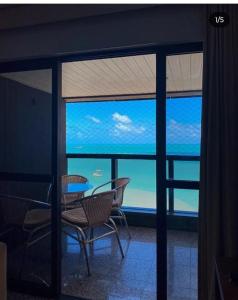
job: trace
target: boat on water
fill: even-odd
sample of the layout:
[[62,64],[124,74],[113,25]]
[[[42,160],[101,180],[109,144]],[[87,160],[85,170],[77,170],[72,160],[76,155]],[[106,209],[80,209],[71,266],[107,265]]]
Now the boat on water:
[[98,169],[96,169],[94,173],[93,171],[93,176],[100,177],[102,176],[102,170]]

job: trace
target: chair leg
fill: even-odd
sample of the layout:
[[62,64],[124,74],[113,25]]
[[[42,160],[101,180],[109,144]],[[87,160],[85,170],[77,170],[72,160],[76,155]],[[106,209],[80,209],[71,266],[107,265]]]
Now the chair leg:
[[[42,227],[38,227],[32,230],[33,231],[28,231],[28,236],[26,241],[24,245],[23,255],[20,268],[18,278],[19,276],[19,280],[22,278],[23,270],[25,263],[27,252],[28,248],[32,246],[34,244],[47,236],[52,233],[50,232],[48,232],[43,235],[39,237],[34,240],[32,240],[33,236],[37,233],[38,233],[39,230],[43,228],[47,228],[44,226]],[[47,284],[43,279],[40,279],[41,281],[46,283]],[[26,231],[26,228],[25,230],[23,226],[23,230]],[[38,278],[40,278],[39,276]]]
[[22,278],[23,270],[25,263],[26,257],[27,247],[28,249],[27,242],[24,246],[23,255],[20,268],[18,277],[20,281]]
[[116,232],[115,232],[118,243],[120,250],[122,258],[124,258],[124,255],[122,247],[118,233],[117,229]]
[[85,257],[87,268],[87,272],[89,277],[91,275],[88,256],[86,245],[86,241],[84,232],[80,230],[80,232],[82,239],[80,239],[79,235],[79,231],[77,231],[78,238],[79,242],[82,246]]
[[94,237],[94,228],[90,228],[90,236],[89,237],[91,241],[89,244],[90,248],[90,250],[93,248],[94,244],[94,239],[93,241]]
[[91,275],[90,270],[88,256],[86,245],[85,241],[82,241],[83,249],[85,256],[87,268],[88,276],[90,276]]
[[118,243],[122,258],[124,258],[124,254],[120,239],[118,234],[118,230],[114,221],[111,217],[109,220],[110,220],[115,230],[115,233]]
[[120,226],[124,225],[122,223],[122,218],[119,218]]
[[29,243],[33,235],[33,232],[30,232],[28,238],[27,236],[27,240],[24,245],[24,248],[22,257],[21,264],[18,277],[20,281],[22,278],[23,270],[25,263],[28,246],[28,242]]
[[91,228],[90,231],[90,240],[93,239],[94,235],[94,228]]
[[126,217],[125,213],[120,209],[118,211],[122,218],[123,218],[125,225],[126,229],[129,239],[131,239],[131,235],[129,229],[129,228]]

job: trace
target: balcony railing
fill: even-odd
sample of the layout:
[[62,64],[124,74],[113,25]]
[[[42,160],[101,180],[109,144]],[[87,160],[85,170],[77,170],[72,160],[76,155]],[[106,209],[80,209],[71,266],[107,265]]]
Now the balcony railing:
[[[175,189],[194,190],[199,190],[199,180],[191,180],[185,179],[183,180],[179,179],[179,180],[175,178],[175,162],[179,161],[180,162],[187,162],[200,161],[200,156],[178,155],[167,155],[166,157],[168,166],[167,171],[167,178],[166,185],[168,189],[168,213],[173,214],[175,213],[175,209],[174,200],[175,200],[174,193]],[[199,212],[197,211],[192,212],[196,214]],[[198,177],[199,179],[199,175],[198,173]]]
[[[200,161],[200,156],[186,155],[166,155],[167,165],[167,176],[166,185],[168,193],[167,197],[167,208],[168,214],[172,215],[176,213],[192,213],[194,217],[198,214],[198,210],[192,211],[187,211],[175,208],[175,190],[195,190],[199,191],[199,174],[192,179],[187,178],[183,179],[181,178],[177,179],[176,177],[182,177],[180,176],[176,176],[175,168],[176,166],[176,162],[189,162]],[[111,179],[118,178],[118,161],[122,159],[135,160],[156,160],[156,155],[142,155],[120,154],[66,154],[67,159],[83,159],[87,158],[92,159],[106,159],[110,160],[111,166],[110,174]]]

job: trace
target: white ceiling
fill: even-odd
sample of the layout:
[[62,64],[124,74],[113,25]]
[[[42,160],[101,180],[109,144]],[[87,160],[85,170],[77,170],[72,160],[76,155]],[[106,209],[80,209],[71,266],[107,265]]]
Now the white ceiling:
[[[156,57],[153,53],[149,55],[143,55],[103,59],[82,61],[63,63],[62,70],[62,96],[66,98],[75,97],[74,101],[82,100],[105,99],[140,98],[147,98],[155,95],[156,89]],[[203,62],[202,53],[190,54],[167,56],[167,90],[168,94],[176,93],[197,92],[202,90],[202,68]],[[36,71],[28,71],[4,74],[0,75],[46,92],[51,92],[51,70],[38,70]],[[71,101],[74,99],[66,99]]]

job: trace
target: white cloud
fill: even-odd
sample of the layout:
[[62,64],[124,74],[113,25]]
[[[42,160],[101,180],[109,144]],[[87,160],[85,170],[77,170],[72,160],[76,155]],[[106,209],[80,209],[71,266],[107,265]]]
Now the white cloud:
[[119,123],[118,122],[115,126],[114,134],[116,132],[117,136],[120,132],[127,132],[139,134],[143,133],[146,129],[142,126],[137,127],[130,124],[124,125],[126,124]]
[[101,120],[93,116],[87,115],[87,118],[95,123],[99,124],[100,122],[101,124]]
[[69,140],[73,140],[75,137],[78,138],[82,138],[86,135],[85,134],[82,129],[80,125],[81,124],[72,124],[74,125],[67,123],[66,128],[66,133],[67,137]]
[[125,125],[121,123],[117,123],[115,126],[115,128],[116,128],[121,131],[127,132],[131,131],[131,126],[129,125]]
[[112,135],[117,137],[120,136],[120,131],[114,128],[111,134]]
[[80,131],[79,130],[76,134],[76,135],[78,138],[82,138],[83,137],[83,133]]
[[142,126],[136,126],[131,123],[133,123],[131,119],[126,115],[122,115],[117,112],[115,112],[112,116],[112,118],[115,122],[114,128],[112,130],[112,135],[117,136],[121,136],[123,132],[124,134],[127,133],[139,134],[143,133],[146,129]]
[[128,124],[132,122],[130,118],[126,115],[122,115],[117,112],[115,112],[112,116],[112,118],[114,121],[126,124]]
[[133,127],[133,130],[134,132],[139,134],[145,132],[146,129],[142,126],[138,126],[140,127]]
[[192,124],[188,124],[180,123],[173,119],[172,119],[168,122],[167,127],[167,133],[169,138],[172,138],[177,140],[180,139],[185,140],[186,138],[189,142],[189,139],[195,140],[196,139],[200,140],[201,129],[201,125],[196,123]]

